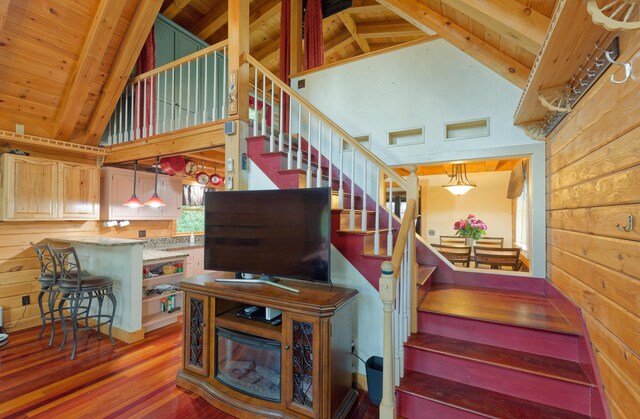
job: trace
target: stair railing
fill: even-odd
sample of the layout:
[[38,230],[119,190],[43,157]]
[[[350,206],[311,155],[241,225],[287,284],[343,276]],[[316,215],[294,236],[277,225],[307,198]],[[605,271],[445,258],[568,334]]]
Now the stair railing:
[[108,145],[118,144],[217,121],[227,117],[228,76],[227,41],[223,41],[155,69],[136,76],[126,85],[106,128],[102,141]]
[[[380,221],[380,203],[384,204],[385,198],[383,185],[388,181],[389,200],[387,206],[391,207],[394,187],[406,191],[409,182],[334,122],[249,55],[245,55],[245,59],[250,65],[250,77],[253,81],[253,94],[256,105],[260,99],[263,104],[263,111],[260,116],[256,111],[251,118],[254,136],[260,135],[269,136],[269,152],[286,152],[287,169],[297,169],[304,173],[305,177],[304,187],[332,186],[334,170],[338,170],[338,208],[345,209],[345,198],[350,199],[349,208],[349,231],[367,231],[370,219],[367,212],[374,213],[374,255],[391,254],[393,243],[393,216],[390,208],[388,212],[386,234],[381,234]],[[355,195],[363,196],[361,208],[356,208]],[[271,104],[271,121],[267,120],[266,104]],[[361,214],[358,227],[356,223],[356,212]],[[285,122],[285,114],[288,114],[288,122]],[[275,114],[276,106],[278,110],[277,118]],[[323,172],[322,166],[329,168]],[[407,191],[407,198],[412,195]],[[367,203],[367,195],[371,199]]]
[[393,252],[391,260],[382,263],[382,273],[379,283],[379,292],[383,307],[384,314],[383,325],[383,371],[382,398],[379,411],[381,419],[396,418],[395,388],[399,383],[404,371],[404,345],[412,331],[412,316],[416,311],[416,265],[415,261],[416,247],[415,222],[417,214],[415,199],[407,200],[407,206]]

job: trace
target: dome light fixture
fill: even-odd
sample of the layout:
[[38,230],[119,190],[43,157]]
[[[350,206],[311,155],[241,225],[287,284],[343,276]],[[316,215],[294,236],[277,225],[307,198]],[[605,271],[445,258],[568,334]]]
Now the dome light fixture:
[[450,192],[455,195],[460,196],[464,194],[470,190],[476,187],[476,185],[470,182],[467,177],[467,173],[466,164],[462,163],[459,163],[452,165],[452,170],[449,182],[445,185],[441,186],[446,189]]
[[144,204],[144,205],[153,207],[154,208],[162,207],[166,205],[162,199],[158,196],[157,191],[158,169],[159,162],[159,158],[157,156],[155,159],[155,180],[154,193],[151,198],[148,199]]

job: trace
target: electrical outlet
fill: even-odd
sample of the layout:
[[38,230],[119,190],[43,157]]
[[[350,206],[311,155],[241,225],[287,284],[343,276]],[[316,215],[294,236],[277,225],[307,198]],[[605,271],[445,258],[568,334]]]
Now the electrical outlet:
[[436,231],[434,229],[430,229],[429,231],[428,229],[428,236],[434,236],[436,235]]
[[141,238],[146,237],[146,230],[139,230],[138,233],[138,237]]
[[30,296],[28,295],[24,295],[26,296],[22,296],[22,305],[24,306],[26,305],[30,305]]

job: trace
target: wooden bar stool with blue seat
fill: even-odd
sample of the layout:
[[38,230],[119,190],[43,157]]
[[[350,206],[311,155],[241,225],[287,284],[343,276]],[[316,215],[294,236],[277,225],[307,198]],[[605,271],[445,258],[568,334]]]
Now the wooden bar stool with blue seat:
[[[105,276],[88,276],[81,270],[80,261],[74,247],[68,248],[52,249],[57,261],[61,274],[58,284],[58,290],[61,295],[61,299],[58,305],[58,309],[62,327],[64,334],[62,343],[59,349],[61,350],[66,342],[67,334],[70,330],[73,334],[73,347],[71,359],[75,359],[77,343],[77,332],[81,330],[90,330],[95,328],[98,333],[98,338],[101,339],[101,327],[109,323],[109,336],[114,346],[116,343],[112,335],[113,322],[115,315],[117,303],[113,290],[113,279]],[[111,314],[102,314],[102,308],[105,296],[110,299],[112,306]],[[96,313],[91,311],[91,304],[94,299],[97,300],[98,305]],[[95,325],[90,325],[90,320],[97,320]],[[84,317],[84,325],[80,326],[79,322]],[[87,306],[82,305],[86,299]]]
[[[38,296],[38,302],[42,324],[42,328],[37,338],[41,339],[46,327],[48,321],[51,323],[51,334],[49,346],[53,345],[53,341],[55,334],[55,303],[59,293],[57,285],[59,278],[59,272],[56,260],[52,252],[50,244],[32,244],[39,260],[40,266],[40,277],[37,279],[40,284],[40,292]],[[47,294],[47,310],[43,305],[43,298]]]

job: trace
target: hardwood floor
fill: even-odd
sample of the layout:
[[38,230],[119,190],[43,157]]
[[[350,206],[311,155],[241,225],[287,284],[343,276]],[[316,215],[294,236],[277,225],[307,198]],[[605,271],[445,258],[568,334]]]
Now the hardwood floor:
[[[39,328],[29,329],[11,334],[7,345],[0,347],[0,417],[48,417],[135,418],[144,417],[163,418],[234,418],[215,408],[193,393],[179,389],[175,384],[176,371],[181,367],[182,345],[182,324],[176,324],[149,333],[143,341],[128,345],[120,342],[113,347],[108,339],[98,340],[95,331],[90,337],[84,332],[79,335],[76,361],[70,361],[71,346],[69,341],[61,352],[57,348],[61,341],[61,336],[56,336],[54,347],[49,347],[47,333],[41,340],[37,339]],[[350,418],[377,418],[377,408],[369,403],[365,393],[361,392],[359,401]]]
[[[534,295],[508,291],[466,287],[456,287],[438,283],[419,305],[420,310],[471,318],[480,318],[493,322],[574,334],[580,334],[578,326],[571,323],[548,299]],[[482,304],[477,303],[482,300]]]

